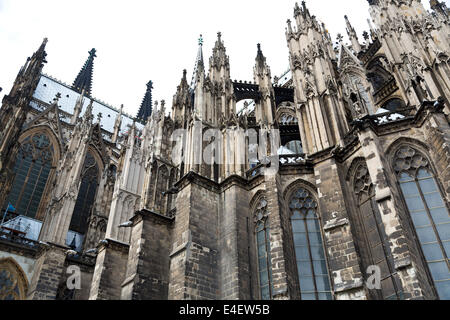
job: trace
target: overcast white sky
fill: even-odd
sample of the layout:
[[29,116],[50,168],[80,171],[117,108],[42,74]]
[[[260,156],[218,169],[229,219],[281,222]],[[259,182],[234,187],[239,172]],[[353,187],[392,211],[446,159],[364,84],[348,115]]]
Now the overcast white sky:
[[[260,42],[264,53],[272,70],[272,76],[279,75],[288,69],[288,53],[285,35],[286,20],[293,17],[294,0],[173,0],[169,1],[139,0],[0,0],[0,87],[4,88],[0,95],[0,99],[9,91],[18,71],[28,57],[38,48],[44,37],[50,38],[47,46],[48,62],[44,68],[44,72],[68,84],[72,83],[88,56],[88,51],[94,47],[98,50],[94,66],[93,88],[92,95],[116,107],[123,103],[126,112],[135,115],[141,103],[146,88],[145,84],[152,79],[154,83],[154,100],[165,99],[170,107],[184,68],[188,70],[188,81],[191,76],[197,51],[197,39],[201,33],[204,37],[204,57],[207,64],[218,32],[220,30],[230,59],[232,79],[253,81],[253,70],[256,54],[256,44]],[[347,14],[360,35],[367,29],[368,7],[367,0],[308,0],[307,5],[311,12],[324,22],[335,40],[337,33],[346,34],[343,15]],[[423,0],[425,7],[429,10],[429,0]]]

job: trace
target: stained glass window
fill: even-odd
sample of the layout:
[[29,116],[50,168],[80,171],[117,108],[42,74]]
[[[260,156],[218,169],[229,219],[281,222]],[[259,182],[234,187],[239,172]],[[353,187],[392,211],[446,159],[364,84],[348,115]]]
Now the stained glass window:
[[258,204],[255,214],[256,230],[257,258],[258,256],[258,275],[261,299],[264,300],[270,300],[272,297],[272,270],[271,266],[270,243],[270,229],[268,225],[268,217],[267,202],[265,199],[261,199]]
[[95,159],[92,154],[88,152],[85,159],[82,174],[82,178],[78,196],[75,206],[70,226],[70,230],[77,232],[84,235],[88,226],[88,220],[90,216],[92,207],[94,204],[98,183],[99,168]]
[[320,223],[317,211],[318,207],[317,203],[309,191],[303,188],[299,188],[292,197],[289,206],[291,210],[291,222],[293,231],[297,266],[300,284],[301,296],[302,300],[332,300],[331,288],[324,248],[321,233]]
[[18,151],[14,168],[15,177],[12,186],[11,191],[4,205],[5,209],[10,202],[16,209],[16,213],[22,215],[35,218],[51,169],[53,157],[54,149],[48,137],[43,133],[36,133],[23,140]]
[[10,258],[0,259],[0,300],[20,300],[25,299],[25,295],[27,290],[27,286],[26,282],[18,269],[18,265]]
[[434,175],[429,163],[426,157],[418,151],[408,146],[404,146],[398,150],[395,156],[394,163],[394,168],[398,176],[398,180],[420,244],[434,282],[435,287],[440,299],[446,300],[450,300],[450,266],[448,257],[450,253],[450,216],[441,194]]
[[357,233],[363,236],[358,240],[363,262],[365,272],[369,266],[378,266],[381,271],[381,290],[375,289],[368,291],[373,299],[380,299],[391,300],[402,299],[401,284],[393,264],[393,259],[388,240],[375,197],[375,191],[366,163],[361,163],[357,168],[353,180],[353,187],[357,202],[358,208],[357,221],[356,225],[360,232]]

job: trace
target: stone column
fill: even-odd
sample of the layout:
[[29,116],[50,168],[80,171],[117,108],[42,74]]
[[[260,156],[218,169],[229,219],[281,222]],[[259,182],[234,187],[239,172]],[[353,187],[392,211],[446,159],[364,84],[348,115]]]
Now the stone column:
[[41,246],[37,259],[34,266],[34,270],[29,289],[27,299],[30,300],[55,300],[57,295],[58,288],[65,269],[64,265],[66,258],[66,251],[70,249],[51,244],[41,245]]
[[286,213],[286,208],[283,207],[284,199],[283,199],[281,183],[279,174],[267,173],[264,177],[265,191],[266,199],[268,203],[267,208],[269,213],[270,233],[270,245],[271,251],[272,277],[273,281],[272,285],[273,289],[272,295],[274,300],[284,300],[295,299],[297,292],[297,286],[296,275],[297,271],[295,267],[295,254],[288,238],[292,239],[289,217]]
[[191,171],[181,179],[176,185],[180,190],[177,196],[176,203],[177,211],[173,235],[172,249],[170,256],[169,299],[174,300],[192,299],[209,300],[216,300],[220,298],[219,289],[219,273],[218,234],[218,220],[219,192],[217,184],[213,181],[202,177]]
[[318,190],[319,203],[322,223],[324,229],[325,241],[329,266],[335,297],[338,300],[367,300],[367,295],[364,285],[364,280],[362,271],[361,271],[353,237],[351,231],[348,213],[347,212],[343,190],[343,185],[339,173],[338,166],[334,158],[330,157],[315,165],[315,171],[316,183]]
[[89,300],[119,300],[121,296],[121,286],[125,277],[127,262],[129,247],[129,245],[124,243],[109,239],[100,242],[98,249],[98,253],[89,296]]
[[147,210],[143,210],[136,213],[132,219],[133,225],[131,233],[131,240],[125,280],[122,284],[121,300],[166,300],[168,297],[169,275],[170,259],[169,259],[171,236],[174,218],[167,217]]
[[[249,202],[248,193],[245,187],[246,180],[237,176],[233,176],[223,182],[223,187],[224,191],[221,195],[221,208],[219,211],[219,247],[221,248],[219,257],[220,277],[220,298],[226,300],[250,300],[254,298],[251,292],[251,273],[249,260],[250,258],[250,246],[253,242],[251,238],[253,221],[251,214],[248,209]],[[258,264],[254,261],[254,265]]]

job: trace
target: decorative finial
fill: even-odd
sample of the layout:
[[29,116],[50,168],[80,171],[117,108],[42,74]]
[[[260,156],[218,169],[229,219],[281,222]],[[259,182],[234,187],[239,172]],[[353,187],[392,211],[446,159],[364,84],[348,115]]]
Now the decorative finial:
[[97,116],[98,123],[100,123],[102,118],[102,114],[100,111]]
[[61,94],[58,92],[53,100],[55,104],[58,103],[61,97]]
[[222,36],[221,32],[218,32],[217,34],[219,42],[221,41],[221,34]]
[[201,33],[200,36],[198,40],[199,47],[200,46],[204,45],[203,44],[203,37]]
[[90,51],[89,52],[90,56],[94,57],[98,57],[96,55],[96,49],[94,48]]
[[337,36],[338,43],[342,43],[344,38],[342,35],[343,34],[338,33]]
[[367,42],[369,39],[369,33],[366,31],[364,31],[363,33],[363,37]]

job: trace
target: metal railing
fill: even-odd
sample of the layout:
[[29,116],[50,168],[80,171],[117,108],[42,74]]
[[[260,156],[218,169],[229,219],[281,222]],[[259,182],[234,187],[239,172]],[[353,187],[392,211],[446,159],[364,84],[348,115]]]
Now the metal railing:
[[38,249],[39,243],[40,242],[26,238],[24,233],[19,233],[15,230],[6,227],[0,226],[0,240],[11,242],[21,245],[23,245],[34,249]]

